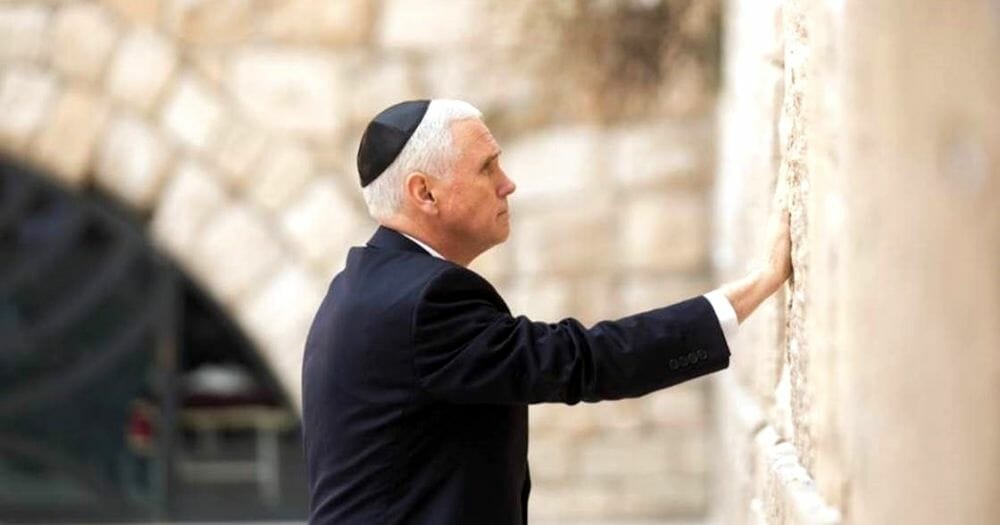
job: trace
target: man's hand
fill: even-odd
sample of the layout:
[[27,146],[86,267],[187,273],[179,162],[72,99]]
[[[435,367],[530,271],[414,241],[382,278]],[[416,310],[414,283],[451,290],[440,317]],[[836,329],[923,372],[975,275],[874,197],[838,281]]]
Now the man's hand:
[[738,322],[742,323],[759,305],[781,287],[792,274],[790,228],[786,186],[783,178],[779,183],[772,206],[772,210],[769,220],[764,254],[750,274],[742,279],[723,285],[720,289],[728,299],[736,313]]

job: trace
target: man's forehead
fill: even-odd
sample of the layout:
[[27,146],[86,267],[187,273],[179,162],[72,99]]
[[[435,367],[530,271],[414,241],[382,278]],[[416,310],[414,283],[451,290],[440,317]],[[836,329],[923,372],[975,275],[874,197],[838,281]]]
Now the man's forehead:
[[480,119],[463,119],[453,123],[452,128],[461,142],[463,148],[474,148],[487,150],[490,155],[500,150],[499,145],[486,125]]

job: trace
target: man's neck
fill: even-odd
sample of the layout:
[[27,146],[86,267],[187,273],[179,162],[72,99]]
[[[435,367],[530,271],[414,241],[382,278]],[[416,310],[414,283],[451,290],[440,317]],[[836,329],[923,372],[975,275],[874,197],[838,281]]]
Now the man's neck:
[[431,249],[434,255],[464,267],[468,266],[478,253],[470,256],[464,253],[460,248],[442,238],[430,229],[404,217],[396,217],[390,220],[381,221],[381,224],[417,241],[422,247]]

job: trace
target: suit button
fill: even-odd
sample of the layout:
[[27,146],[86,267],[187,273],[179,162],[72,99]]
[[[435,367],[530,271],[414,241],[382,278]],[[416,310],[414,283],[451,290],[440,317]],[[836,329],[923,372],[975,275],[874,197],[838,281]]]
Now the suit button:
[[687,356],[682,356],[678,358],[678,361],[681,366],[687,366],[689,362]]
[[703,349],[698,349],[697,352],[698,357],[704,360],[708,358],[708,356],[707,352]]
[[698,357],[695,352],[692,352],[688,354],[688,361],[692,364],[693,364],[698,361]]
[[676,370],[679,366],[678,360],[676,359],[670,359],[669,362],[669,366],[671,370]]

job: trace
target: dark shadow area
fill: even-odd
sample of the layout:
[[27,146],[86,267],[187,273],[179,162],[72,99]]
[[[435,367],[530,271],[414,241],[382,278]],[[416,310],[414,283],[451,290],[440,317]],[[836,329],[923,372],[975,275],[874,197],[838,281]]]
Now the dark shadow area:
[[96,192],[66,190],[26,167],[0,160],[0,521],[35,522],[185,520],[250,520],[305,519],[307,502],[300,424],[295,410],[253,346],[219,306],[173,263],[150,246],[140,218]]

